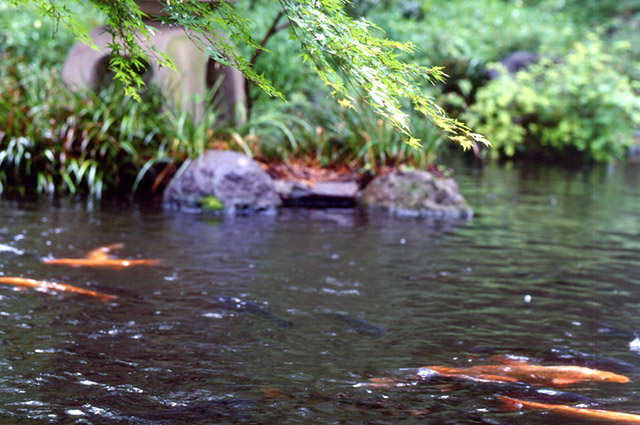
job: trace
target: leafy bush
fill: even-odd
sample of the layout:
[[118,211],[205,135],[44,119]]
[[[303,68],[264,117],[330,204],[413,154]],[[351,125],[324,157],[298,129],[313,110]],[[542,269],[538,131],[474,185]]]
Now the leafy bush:
[[[542,4],[546,9],[558,11],[568,11],[580,22],[591,25],[598,25],[620,16],[629,16],[640,11],[640,0],[545,0]],[[540,6],[540,0],[524,0],[525,3],[533,6]]]
[[[406,0],[386,1],[369,12],[368,18],[378,24],[394,39],[411,40],[418,49],[414,59],[420,63],[441,65],[449,76],[446,86],[437,86],[445,92],[455,92],[461,94],[468,103],[473,101],[476,90],[486,82],[485,70],[488,63],[495,62],[518,50],[538,51],[544,45],[554,45],[558,53],[564,52],[576,41],[584,36],[586,26],[577,25],[570,11],[547,7],[552,0],[537,2],[535,6],[528,6],[519,1],[489,0],[429,0],[420,2],[421,14],[406,15],[411,2]],[[418,16],[414,19],[409,19],[405,16]]]
[[517,153],[562,154],[577,152],[581,157],[598,160],[609,160],[623,156],[626,146],[630,144],[633,132],[640,126],[640,97],[637,93],[640,85],[621,73],[616,58],[630,48],[629,42],[607,46],[597,34],[591,34],[582,42],[576,43],[566,56],[555,62],[547,57],[525,71],[520,71],[513,77],[504,72],[501,77],[478,91],[476,102],[465,116],[470,125],[487,135],[493,142],[494,150],[511,157]]
[[[61,66],[63,59],[75,41],[74,37],[70,32],[56,26],[52,20],[44,18],[31,7],[25,5],[19,10],[9,2],[3,1],[0,5],[0,58],[12,57],[18,59],[26,65],[36,65],[40,67]],[[86,14],[87,17],[83,23],[89,26],[95,26],[99,24],[95,19],[89,18],[92,14]],[[77,3],[66,6],[75,9],[79,8]]]

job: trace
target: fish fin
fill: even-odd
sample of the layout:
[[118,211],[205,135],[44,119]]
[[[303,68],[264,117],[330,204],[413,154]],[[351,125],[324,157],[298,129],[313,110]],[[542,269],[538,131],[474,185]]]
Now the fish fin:
[[103,260],[108,259],[111,257],[106,253],[109,251],[104,251],[103,248],[99,248],[89,252],[85,257],[85,258],[93,260]]
[[562,378],[555,378],[552,380],[552,384],[559,386],[563,386],[573,384],[580,381],[578,379]]
[[270,387],[263,387],[261,389],[264,398],[278,398],[282,396],[282,392],[280,390]]
[[504,364],[515,366],[526,366],[531,364],[527,362],[528,358],[524,357],[517,357],[506,355],[491,355],[491,360]]
[[521,410],[524,408],[524,404],[522,400],[520,400],[502,395],[499,395],[498,398],[503,404],[503,409],[505,410],[509,410],[514,411]]
[[507,376],[499,375],[483,374],[481,375],[477,375],[477,378],[483,380],[494,382],[519,382],[517,378]]
[[444,366],[423,366],[425,367],[421,367],[421,369],[428,369],[440,375],[445,376],[458,375],[461,373],[460,369]]
[[392,378],[370,378],[369,380],[368,387],[382,388],[388,388],[392,387],[397,386],[398,381]]
[[449,384],[445,385],[440,385],[436,386],[437,390],[441,392],[450,392],[455,390],[458,389],[458,385],[452,384]]
[[117,243],[111,245],[100,247],[89,252],[85,257],[89,259],[94,259],[98,260],[112,258],[108,254],[115,250],[122,249],[125,245],[121,243]]

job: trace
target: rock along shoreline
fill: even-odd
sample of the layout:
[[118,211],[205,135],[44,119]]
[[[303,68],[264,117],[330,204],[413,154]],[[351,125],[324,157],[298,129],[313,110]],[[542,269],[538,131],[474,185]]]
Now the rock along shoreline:
[[455,181],[449,177],[439,177],[427,171],[416,170],[408,171],[396,170],[381,176],[376,177],[363,187],[354,180],[313,182],[283,178],[273,178],[253,159],[234,151],[209,150],[199,157],[184,165],[168,185],[163,195],[164,208],[192,213],[205,213],[227,215],[277,214],[280,208],[296,207],[307,208],[352,208],[359,207],[385,211],[394,216],[440,219],[445,220],[465,220],[473,217],[473,212],[459,190]]

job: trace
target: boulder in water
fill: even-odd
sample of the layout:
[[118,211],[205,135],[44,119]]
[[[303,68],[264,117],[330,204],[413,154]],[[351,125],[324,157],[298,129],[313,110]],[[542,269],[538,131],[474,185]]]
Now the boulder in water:
[[365,189],[362,196],[361,203],[365,206],[384,209],[396,215],[450,219],[467,219],[472,217],[472,211],[461,194],[455,181],[451,177],[441,178],[426,171],[415,170],[411,171],[397,171],[375,178]]
[[199,157],[193,160],[179,173],[172,180],[163,195],[163,200],[166,207],[195,212],[202,212],[204,200],[213,199],[218,200],[222,206],[218,212],[226,214],[245,214],[267,212],[274,212],[281,204],[281,200],[275,190],[273,181],[261,168],[256,162],[244,155],[233,151],[225,151],[209,150]]

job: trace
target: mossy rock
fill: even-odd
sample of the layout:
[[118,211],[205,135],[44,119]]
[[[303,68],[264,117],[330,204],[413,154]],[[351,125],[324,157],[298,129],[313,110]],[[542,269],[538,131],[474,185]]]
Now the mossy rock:
[[185,169],[174,177],[164,193],[164,205],[169,208],[174,208],[189,212],[211,212],[229,214],[271,213],[276,211],[281,204],[281,200],[275,189],[273,181],[260,167],[256,162],[242,154],[230,151],[206,151],[203,155],[191,161]]
[[456,182],[451,178],[440,178],[426,171],[412,170],[414,171],[397,171],[376,178],[365,188],[360,202],[365,206],[384,209],[394,214],[419,217],[428,217],[448,219],[467,219],[472,217],[473,213],[464,198],[460,193]]

